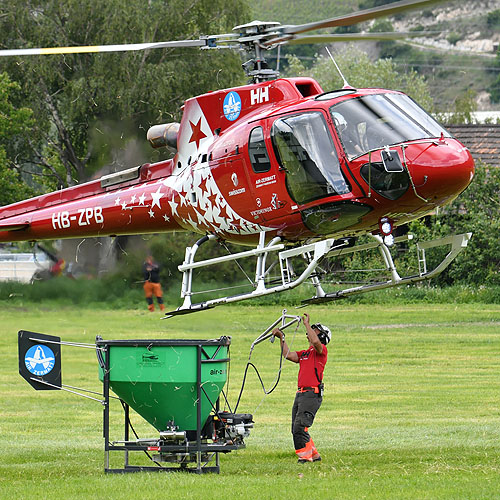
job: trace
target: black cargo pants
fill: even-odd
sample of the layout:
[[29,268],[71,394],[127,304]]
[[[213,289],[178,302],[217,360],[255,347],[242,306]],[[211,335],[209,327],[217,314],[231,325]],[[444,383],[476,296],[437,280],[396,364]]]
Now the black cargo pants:
[[295,450],[299,450],[305,447],[310,440],[310,436],[307,430],[313,423],[315,416],[321,405],[322,401],[322,396],[318,393],[311,391],[305,392],[297,392],[292,410],[292,432]]

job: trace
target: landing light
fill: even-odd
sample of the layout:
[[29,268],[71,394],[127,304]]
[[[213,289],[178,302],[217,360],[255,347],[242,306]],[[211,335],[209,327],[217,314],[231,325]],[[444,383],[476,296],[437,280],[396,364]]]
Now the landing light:
[[394,243],[394,237],[391,233],[390,235],[384,236],[384,244],[389,247],[393,245]]
[[379,225],[380,231],[383,236],[387,236],[392,234],[393,228],[392,224],[389,218],[385,217],[382,217],[379,221]]
[[392,246],[394,243],[394,237],[392,234],[393,229],[393,225],[390,219],[386,217],[382,217],[379,221],[379,227],[381,235],[383,236],[384,242],[387,246]]

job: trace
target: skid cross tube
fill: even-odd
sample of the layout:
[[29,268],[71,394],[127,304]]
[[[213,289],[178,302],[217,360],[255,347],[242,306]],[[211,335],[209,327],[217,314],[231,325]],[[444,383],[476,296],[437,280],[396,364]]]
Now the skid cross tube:
[[[272,239],[268,245],[264,246],[265,237],[261,235],[259,244],[256,249],[194,263],[194,255],[191,249],[186,254],[185,264],[179,266],[179,270],[185,274],[194,268],[207,266],[218,263],[253,256],[258,258],[256,272],[257,284],[251,292],[208,300],[195,304],[191,304],[191,282],[187,277],[183,282],[183,288],[180,296],[184,298],[184,303],[177,310],[166,313],[166,317],[204,310],[220,305],[281,292],[295,288],[306,281],[314,271],[320,260],[334,248],[347,246],[347,241],[343,239],[339,240],[327,239],[299,247],[286,250],[284,244],[277,244],[278,238]],[[281,284],[265,288],[264,278],[266,274],[265,268],[265,259],[270,252],[279,252],[278,257],[282,271],[281,276]],[[304,256],[307,252],[311,254],[307,267],[299,276],[295,277],[289,272],[285,273],[282,269],[290,269],[289,259],[298,256]],[[184,288],[184,281],[189,285]]]
[[[285,249],[276,237],[265,246],[265,233],[261,233],[259,244],[255,249],[209,260],[194,262],[194,252],[190,248],[189,259],[187,252],[186,262],[178,268],[184,273],[182,296],[185,302],[177,310],[166,313],[166,318],[212,308],[216,306],[290,290],[302,284],[309,279],[316,290],[316,295],[310,299],[302,301],[303,304],[330,301],[356,294],[427,280],[439,274],[465,249],[472,233],[465,233],[429,242],[419,242],[417,247],[420,267],[418,275],[404,277],[400,276],[393,261],[390,249],[384,242],[381,236],[371,234],[373,242],[352,246],[348,238],[335,239],[326,239],[296,247]],[[190,273],[192,269],[251,256],[257,257],[256,280],[254,290],[241,294],[217,298],[194,304],[191,302],[192,286],[191,274],[186,278],[186,273]],[[313,272],[324,257],[340,257],[355,252],[365,251],[373,248],[378,248],[391,279],[384,281],[327,293],[323,290],[320,278]],[[265,266],[265,259],[272,252],[278,252],[278,259],[281,271],[281,284],[266,287],[264,279],[267,273]],[[450,244],[451,250],[439,265],[431,271],[427,271],[425,264],[425,249]],[[291,264],[291,258],[302,257],[307,261],[306,269],[296,277]],[[404,236],[394,238],[395,243],[413,240],[413,235],[409,234]],[[424,263],[424,268],[422,273],[422,263]],[[189,286],[184,286],[185,281]]]

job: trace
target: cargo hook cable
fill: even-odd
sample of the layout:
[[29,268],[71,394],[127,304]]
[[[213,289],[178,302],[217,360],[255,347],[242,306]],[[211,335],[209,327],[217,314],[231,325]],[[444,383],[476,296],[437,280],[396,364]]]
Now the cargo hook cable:
[[[288,315],[286,314],[287,310],[284,309],[280,318],[279,318],[264,331],[252,344],[250,349],[249,358],[246,366],[240,391],[234,411],[236,413],[238,407],[240,402],[245,385],[248,370],[251,366],[255,371],[264,392],[264,396],[257,406],[253,413],[255,413],[261,405],[267,395],[273,392],[279,383],[283,365],[283,359],[289,352],[294,339],[301,322],[301,317]],[[288,352],[284,353],[282,343],[280,351],[280,360],[278,372],[275,382],[269,390],[266,389],[257,367],[250,361],[254,347],[263,341],[269,338],[271,342],[274,342],[274,337],[272,331],[281,321],[280,331],[282,331],[293,324],[297,323]]]

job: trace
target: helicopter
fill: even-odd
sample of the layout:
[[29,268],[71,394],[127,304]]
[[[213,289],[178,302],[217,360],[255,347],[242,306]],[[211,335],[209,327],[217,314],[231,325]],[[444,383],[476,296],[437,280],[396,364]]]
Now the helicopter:
[[[344,87],[326,92],[314,79],[305,77],[281,78],[264,57],[266,51],[287,44],[406,38],[416,33],[362,33],[311,35],[306,33],[323,28],[344,26],[431,5],[441,0],[405,0],[331,19],[300,25],[256,21],[235,27],[232,34],[203,36],[198,39],[136,44],[0,50],[0,56],[130,51],[195,46],[205,50],[221,48],[239,49],[251,57],[243,66],[250,82],[246,85],[212,92],[185,100],[181,122],[151,126],[146,137],[154,148],[169,146],[177,150],[173,159],[136,166],[84,183],[0,208],[0,242],[189,231],[204,235],[191,247],[186,247],[185,262],[178,268],[183,274],[181,294],[183,304],[168,316],[209,309],[218,305],[290,290],[310,279],[317,294],[306,302],[325,302],[358,293],[430,279],[441,272],[467,246],[471,233],[457,235],[434,242],[419,243],[419,253],[438,245],[451,245],[451,250],[437,267],[429,272],[425,266],[415,276],[400,277],[389,250],[393,244],[411,237],[394,237],[394,228],[427,215],[456,198],[471,183],[475,164],[468,150],[406,94],[392,89],[354,89],[344,78]],[[391,278],[326,294],[318,268],[323,259],[378,247]],[[193,271],[197,268],[251,257],[256,259],[255,278],[250,292],[193,303]],[[254,247],[248,250],[203,261],[194,261],[199,247],[209,241],[225,241]],[[374,242],[357,246],[356,237],[369,234]],[[279,263],[279,279],[269,282],[270,269]],[[298,274],[292,261],[300,257],[306,264]],[[271,255],[278,258],[269,266],[266,258]]]

